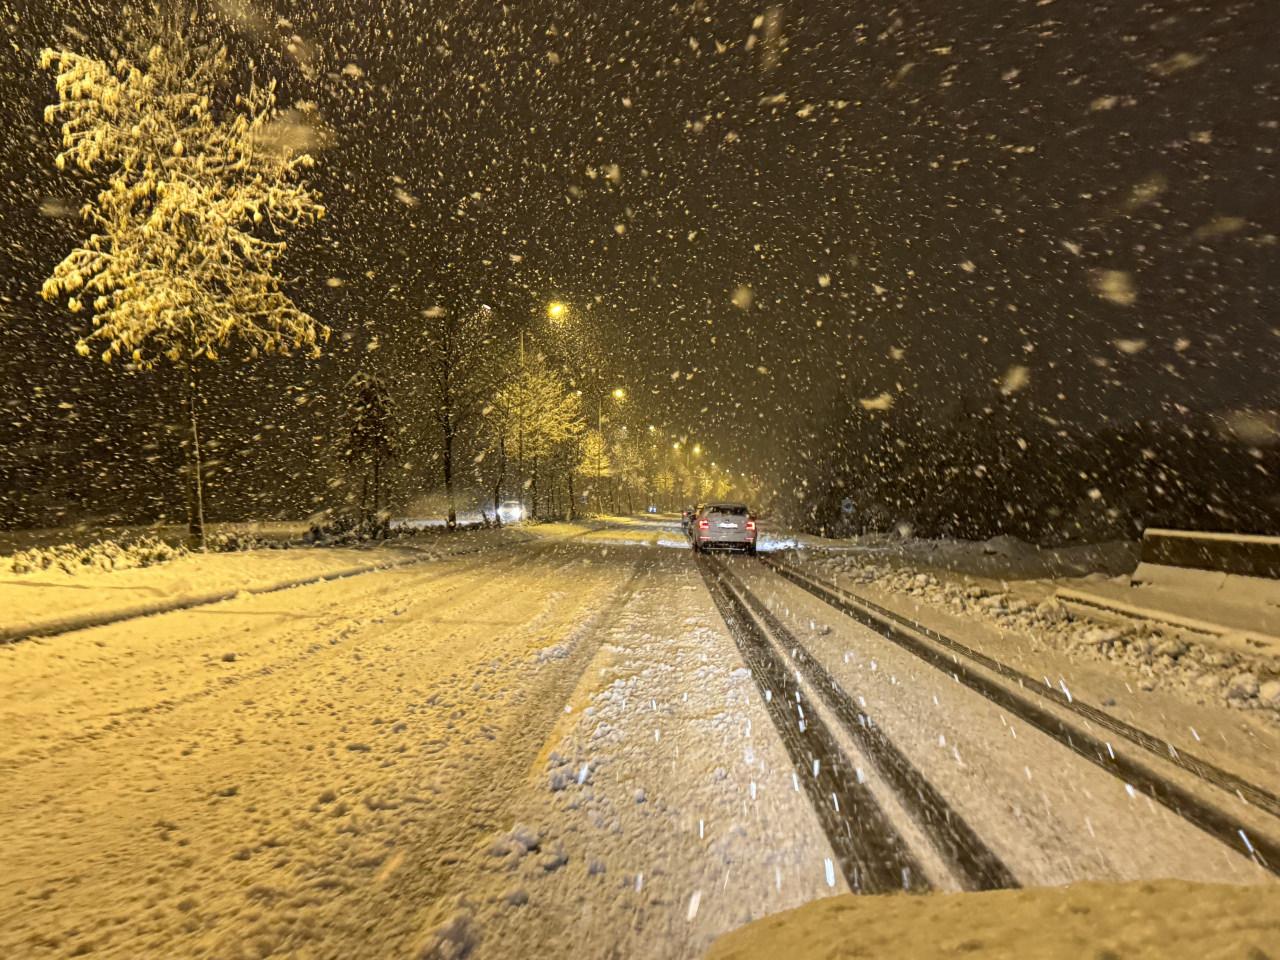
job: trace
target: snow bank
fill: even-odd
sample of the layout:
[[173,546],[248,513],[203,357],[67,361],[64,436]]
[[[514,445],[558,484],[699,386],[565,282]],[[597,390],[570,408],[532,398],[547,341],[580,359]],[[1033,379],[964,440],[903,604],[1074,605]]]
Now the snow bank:
[[1280,664],[1258,651],[1253,653],[1206,643],[1203,635],[1186,633],[1169,625],[1143,621],[1100,623],[1090,617],[1079,617],[1057,598],[1047,597],[1039,601],[1019,595],[1017,591],[957,581],[904,567],[867,563],[855,555],[830,555],[816,562],[828,578],[834,577],[909,597],[954,615],[985,622],[1001,629],[1033,635],[1047,645],[1080,656],[1110,661],[1139,673],[1138,688],[1145,690],[1167,687],[1189,693],[1193,699],[1217,701],[1238,709],[1261,709],[1280,714]]
[[[830,540],[809,536],[793,538],[794,545],[820,552],[860,555],[868,560],[963,574],[978,577],[1009,580],[1083,576],[1093,573],[1119,574],[1132,572],[1139,561],[1139,543],[1127,541],[1043,547],[1004,534],[985,541],[904,538],[883,534],[871,534],[844,540]],[[792,545],[783,539],[779,546]]]
[[1274,955],[1274,946],[1280,939],[1280,885],[1248,887],[1160,881],[1124,884],[1081,883],[1066,887],[925,896],[839,896],[762,919],[719,938],[707,955],[708,960],[771,960],[782,955],[792,960],[861,955],[884,960],[935,960],[970,955],[989,960],[1121,960],[1205,960],[1209,958],[1262,958]]

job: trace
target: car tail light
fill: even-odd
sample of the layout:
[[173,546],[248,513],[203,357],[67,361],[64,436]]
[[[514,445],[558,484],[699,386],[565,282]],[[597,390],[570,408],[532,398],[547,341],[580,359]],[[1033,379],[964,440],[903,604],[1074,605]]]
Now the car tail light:
[[754,519],[748,519],[746,522],[746,529],[753,532],[756,528],[756,523]]
[[698,524],[700,529],[709,529],[709,521],[706,519],[701,519]]

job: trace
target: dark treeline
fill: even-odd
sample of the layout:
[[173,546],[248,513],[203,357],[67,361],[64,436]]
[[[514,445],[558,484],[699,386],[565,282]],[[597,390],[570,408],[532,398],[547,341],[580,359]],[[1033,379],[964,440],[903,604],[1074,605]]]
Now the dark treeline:
[[982,539],[1005,534],[1044,544],[1137,537],[1146,526],[1268,533],[1280,528],[1280,447],[1276,443],[1276,412],[1239,412],[1228,415],[1186,414],[1179,423],[1144,421],[1106,424],[1087,432],[1041,419],[1028,426],[1015,426],[1010,410],[989,409],[963,411],[941,422],[920,418],[861,418],[850,425],[829,469],[830,482],[811,484],[803,499],[806,526],[831,535],[897,530],[919,536]]

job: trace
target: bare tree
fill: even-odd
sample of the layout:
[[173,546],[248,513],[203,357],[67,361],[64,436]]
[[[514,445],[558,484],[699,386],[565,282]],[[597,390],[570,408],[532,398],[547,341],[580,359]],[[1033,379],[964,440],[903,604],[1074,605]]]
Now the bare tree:
[[500,376],[501,365],[494,361],[495,319],[489,307],[481,306],[475,309],[455,312],[435,307],[424,312],[428,323],[421,342],[422,375],[425,386],[425,402],[435,426],[440,444],[441,469],[447,500],[447,525],[451,530],[457,526],[455,475],[457,447],[460,439],[471,438],[493,392],[494,381]]
[[352,397],[348,409],[348,443],[346,453],[347,461],[359,472],[361,485],[360,503],[361,523],[366,529],[377,529],[381,527],[377,520],[382,504],[382,468],[395,453],[393,412],[389,391],[380,377],[362,371],[353,376],[347,385]]

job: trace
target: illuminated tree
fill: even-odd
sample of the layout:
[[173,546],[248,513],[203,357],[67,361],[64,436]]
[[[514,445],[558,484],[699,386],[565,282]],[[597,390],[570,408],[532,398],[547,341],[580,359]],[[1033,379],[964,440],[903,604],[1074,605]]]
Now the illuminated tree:
[[46,121],[60,124],[62,151],[55,159],[59,171],[72,167],[103,186],[80,211],[92,233],[55,268],[41,290],[47,300],[64,302],[72,314],[91,313],[93,326],[77,344],[78,353],[90,355],[90,341],[102,341],[101,359],[108,363],[120,358],[144,370],[166,360],[183,370],[190,427],[187,449],[189,534],[194,547],[204,543],[197,364],[214,360],[233,339],[246,341],[253,355],[305,349],[315,354],[329,331],[296,306],[282,290],[278,263],[286,248],[283,231],[323,217],[323,209],[300,177],[313,159],[283,134],[273,85],[255,85],[232,99],[226,95],[229,75],[227,50],[195,45],[184,36],[196,26],[158,14],[130,21],[147,40],[113,63],[68,50],[43,50],[41,66],[54,72],[58,102],[46,108]]
[[591,481],[591,488],[598,512],[602,512],[602,499],[601,494],[605,479],[612,476],[613,468],[608,442],[599,430],[590,430],[585,434],[581,448],[578,472]]
[[[527,488],[531,496],[530,513],[536,513],[538,468],[540,463],[557,452],[559,448],[576,442],[583,429],[580,395],[567,389],[562,379],[548,368],[541,357],[534,357],[527,362],[496,391],[489,407],[487,425],[491,448],[500,451],[500,457],[505,458],[505,451],[514,445],[517,453],[517,472],[522,492]],[[525,463],[529,464],[529,476],[525,477]]]

